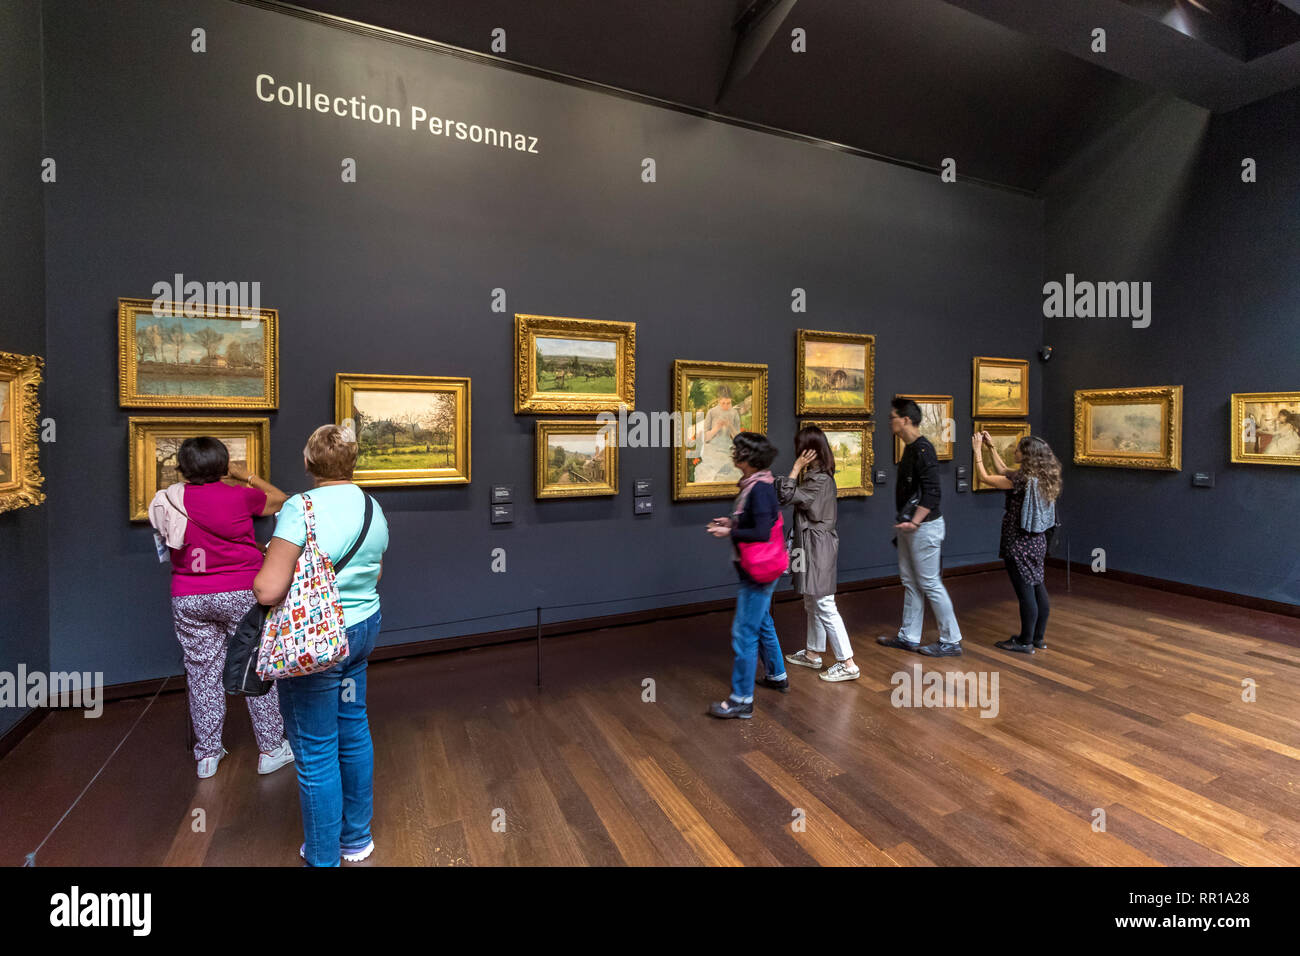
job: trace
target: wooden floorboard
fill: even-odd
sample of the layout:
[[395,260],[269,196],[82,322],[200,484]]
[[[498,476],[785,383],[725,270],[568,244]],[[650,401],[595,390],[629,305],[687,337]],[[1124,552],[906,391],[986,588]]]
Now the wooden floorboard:
[[[1049,648],[1028,658],[993,648],[1017,624],[1011,588],[999,573],[956,578],[950,586],[966,638],[963,658],[932,660],[875,645],[874,636],[895,631],[902,601],[898,588],[856,592],[840,598],[864,678],[830,685],[806,668],[790,667],[791,694],[758,688],[753,721],[715,721],[704,714],[708,701],[725,696],[729,671],[729,615],[723,611],[546,640],[543,688],[535,687],[533,645],[506,645],[376,663],[369,677],[369,713],[375,745],[375,855],[362,865],[666,866],[1297,865],[1300,850],[1300,621],[1077,573],[1067,594],[1062,573],[1053,570]],[[110,702],[98,720],[65,710],[50,714],[0,762],[0,864],[17,865],[43,839],[102,765],[104,771],[39,852],[38,865],[297,865],[301,830],[293,769],[260,778],[245,708],[233,700],[226,722],[227,757],[211,780],[199,781],[183,741],[186,710],[181,694]],[[918,663],[924,673],[998,676],[997,715],[982,717],[978,707],[894,707],[892,677]],[[775,608],[778,631],[788,652],[802,645],[802,609],[788,602]],[[644,679],[654,681],[654,701],[643,700]],[[1242,699],[1249,678],[1255,700]]]

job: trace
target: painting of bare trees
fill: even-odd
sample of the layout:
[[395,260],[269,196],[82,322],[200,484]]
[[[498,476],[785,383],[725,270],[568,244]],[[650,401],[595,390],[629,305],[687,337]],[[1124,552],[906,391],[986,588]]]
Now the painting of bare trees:
[[275,408],[278,404],[275,310],[260,310],[250,317],[215,310],[200,316],[182,314],[179,308],[156,307],[152,300],[119,300],[119,338],[122,404],[127,407],[228,408]]

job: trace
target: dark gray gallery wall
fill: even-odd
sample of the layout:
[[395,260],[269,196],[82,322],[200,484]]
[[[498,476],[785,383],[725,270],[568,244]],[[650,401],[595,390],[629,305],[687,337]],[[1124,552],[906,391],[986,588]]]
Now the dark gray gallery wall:
[[[3,264],[5,306],[0,311],[0,351],[44,355],[46,351],[45,318],[43,189],[39,176],[42,154],[41,66],[41,17],[39,0],[0,0],[0,110],[4,131],[0,139],[0,260]],[[0,671],[13,673],[21,662],[31,671],[49,669],[49,597],[47,535],[48,504],[0,514]],[[21,719],[25,710],[0,707],[0,735]],[[42,451],[42,465],[48,465],[49,453]]]
[[[1150,328],[1136,329],[1121,319],[1046,319],[1043,337],[1057,348],[1044,385],[1049,432],[1058,449],[1072,446],[1072,398],[1075,389],[1159,385],[1184,386],[1183,469],[1179,474],[1066,465],[1066,506],[1075,558],[1090,560],[1092,548],[1104,548],[1111,568],[1293,604],[1300,603],[1300,514],[1295,507],[1300,484],[1294,468],[1230,463],[1229,403],[1232,392],[1300,390],[1300,228],[1300,90],[1215,117],[1179,101],[1155,101],[1122,125],[1055,183],[1047,199],[1048,277],[1060,281],[1070,271],[1082,280],[1151,280],[1154,306]],[[1191,475],[1199,470],[1215,473],[1214,489],[1192,488]],[[1259,182],[1242,182],[1242,159],[1256,159]]]
[[[512,414],[513,312],[636,321],[638,409],[669,409],[673,358],[769,363],[769,425],[786,468],[791,457],[795,329],[801,327],[877,334],[877,409],[895,392],[954,394],[960,431],[956,462],[944,464],[949,565],[994,559],[1002,496],[953,494],[953,464],[968,462],[972,355],[1028,356],[1041,337],[1042,203],[1015,193],[941,181],[927,174],[221,0],[82,2],[50,0],[46,4],[47,149],[62,157],[59,190],[48,195],[49,408],[61,421],[59,453],[49,461],[51,588],[66,599],[51,607],[52,666],[102,670],[111,683],[178,672],[180,656],[170,630],[167,575],[155,559],[148,527],[126,521],[128,411],[118,408],[116,298],[149,295],[155,282],[172,277],[262,282],[263,304],[280,309],[282,402],[272,419],[272,481],[302,491],[301,445],[313,427],[332,419],[335,372],[471,375],[473,382],[473,485],[376,491],[392,528],[382,588],[385,644],[531,624],[534,605],[592,602],[554,615],[587,616],[729,596],[735,583],[727,549],[702,532],[725,502],[672,503],[669,451],[625,449],[618,498],[538,502],[532,499],[534,418]],[[537,156],[262,103],[254,93],[259,72],[333,93],[538,135]],[[872,498],[842,502],[841,578],[849,580],[892,574],[892,483]],[[489,527],[489,488],[514,484],[515,525]],[[632,480],[654,479],[655,515],[632,517]],[[877,459],[893,470],[885,411],[874,430]],[[792,288],[807,289],[808,314],[791,313]],[[506,548],[508,573],[492,574],[490,550]],[[358,160],[358,183],[340,182],[343,158]],[[490,311],[492,289],[507,290],[508,314]],[[206,29],[208,53],[190,52],[193,28]],[[656,159],[658,182],[641,182],[642,158]],[[1035,366],[1031,399],[1037,428],[1040,396]]]

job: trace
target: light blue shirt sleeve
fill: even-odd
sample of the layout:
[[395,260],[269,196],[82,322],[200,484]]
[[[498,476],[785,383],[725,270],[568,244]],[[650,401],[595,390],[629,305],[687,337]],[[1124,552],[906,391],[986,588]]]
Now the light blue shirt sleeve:
[[304,547],[306,539],[306,528],[304,511],[301,495],[294,495],[285,502],[278,515],[274,536],[287,541],[299,547]]

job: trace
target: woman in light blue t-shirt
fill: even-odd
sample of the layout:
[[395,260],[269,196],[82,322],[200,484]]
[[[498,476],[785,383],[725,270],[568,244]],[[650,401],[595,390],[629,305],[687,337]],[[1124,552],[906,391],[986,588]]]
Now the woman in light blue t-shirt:
[[[382,624],[377,586],[388,541],[388,526],[380,506],[375,502],[370,525],[362,539],[366,494],[351,481],[359,448],[352,430],[329,424],[313,432],[304,450],[304,465],[315,486],[310,492],[317,545],[336,564],[360,538],[360,545],[337,579],[347,633],[349,656],[325,672],[277,681],[286,734],[296,754],[305,840],[300,852],[310,866],[339,866],[340,858],[354,862],[366,858],[375,850],[370,826],[373,809],[373,747],[366,710],[367,662]],[[252,589],[262,604],[278,605],[287,594],[307,537],[302,494],[289,498],[279,512],[276,529]]]

